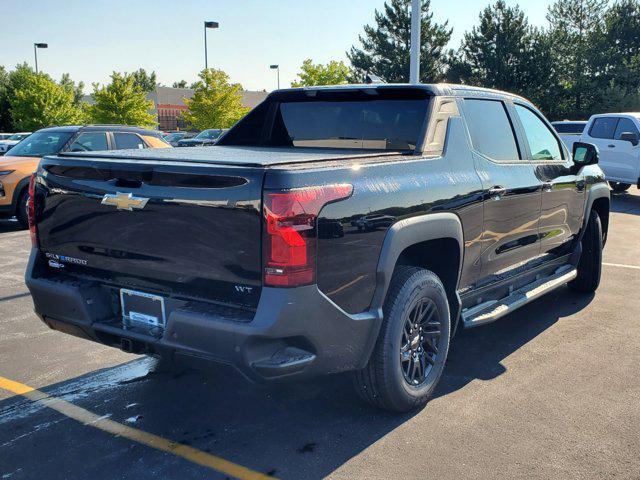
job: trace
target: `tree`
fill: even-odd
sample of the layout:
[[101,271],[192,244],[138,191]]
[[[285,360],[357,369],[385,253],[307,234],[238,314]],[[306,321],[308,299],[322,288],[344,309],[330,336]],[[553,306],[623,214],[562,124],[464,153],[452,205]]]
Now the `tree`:
[[45,74],[31,73],[20,80],[18,88],[14,89],[9,100],[13,126],[17,129],[33,131],[42,128],[55,125],[64,125],[82,123],[83,117],[81,108],[74,101],[74,93],[70,89],[55,82]]
[[187,81],[185,80],[181,80],[177,82],[173,82],[172,88],[187,88]]
[[12,130],[11,116],[9,110],[9,99],[10,77],[4,66],[0,66],[0,132],[6,132]]
[[[408,82],[410,71],[410,35],[411,15],[410,8],[411,0],[392,0],[384,5],[384,12],[375,11],[375,20],[377,27],[365,25],[363,35],[358,36],[363,49],[353,46],[347,56],[356,72],[361,78],[367,73],[372,73],[392,82]],[[422,0],[421,17],[420,79],[424,82],[434,82],[440,80],[445,72],[446,56],[444,49],[451,37],[452,29],[447,29],[448,21],[441,25],[433,22],[433,15],[430,11],[430,0]]]
[[71,79],[69,73],[64,73],[61,78],[59,84],[73,93],[74,99],[74,104],[80,105],[84,96],[84,83],[81,81],[77,84]]
[[190,99],[184,99],[189,109],[183,115],[185,120],[195,128],[201,130],[212,128],[229,128],[250,110],[242,105],[241,85],[229,83],[229,77],[224,71],[213,69],[205,69],[199,75],[200,80],[196,86],[194,96]]
[[549,35],[553,46],[554,58],[554,64],[558,71],[560,82],[571,102],[566,111],[567,117],[587,117],[593,107],[597,92],[594,71],[594,60],[599,54],[594,47],[594,40],[603,27],[603,19],[607,4],[607,0],[558,0],[549,7],[547,19],[550,25]]
[[[524,92],[529,81],[529,69],[533,54],[533,32],[523,12],[517,6],[508,8],[503,0],[499,0],[492,6],[488,6],[479,14],[480,24],[470,32],[465,34],[459,53],[455,56],[453,64],[458,66],[448,73],[451,79],[451,73],[455,72],[459,78],[453,79],[477,85],[511,91]],[[459,64],[464,65],[465,69],[460,69]]]
[[298,73],[299,80],[292,82],[291,87],[313,86],[324,85],[336,85],[348,83],[351,73],[350,68],[341,61],[331,61],[325,65],[323,64],[313,64],[311,58],[303,61],[301,68],[301,72]]
[[157,86],[157,79],[155,71],[152,71],[151,74],[147,74],[146,69],[141,68],[136,71],[130,74],[134,80],[134,85],[139,88],[146,93],[150,92],[155,90]]
[[616,109],[615,105],[620,104],[618,111],[630,109],[630,105],[634,105],[640,93],[640,0],[621,0],[612,6],[606,13],[604,17],[604,25],[597,37],[595,50],[601,54],[596,56],[597,62],[596,70],[601,83],[606,85],[606,89],[602,90],[601,103],[605,103],[607,109]]
[[92,97],[94,104],[87,106],[87,113],[93,123],[121,124],[145,127],[154,127],[157,123],[156,116],[150,114],[149,110],[153,108],[153,102],[146,99],[146,94],[136,82],[132,74],[113,72],[111,76],[111,83],[104,86],[94,83]]

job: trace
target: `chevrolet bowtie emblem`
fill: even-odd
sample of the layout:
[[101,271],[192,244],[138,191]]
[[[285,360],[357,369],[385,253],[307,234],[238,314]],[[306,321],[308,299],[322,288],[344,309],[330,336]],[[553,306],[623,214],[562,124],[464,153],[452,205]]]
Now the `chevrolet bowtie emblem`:
[[115,194],[105,194],[101,203],[105,205],[115,206],[119,210],[125,210],[132,211],[135,209],[143,209],[146,205],[149,199],[148,198],[134,197],[132,193],[121,193],[119,192]]

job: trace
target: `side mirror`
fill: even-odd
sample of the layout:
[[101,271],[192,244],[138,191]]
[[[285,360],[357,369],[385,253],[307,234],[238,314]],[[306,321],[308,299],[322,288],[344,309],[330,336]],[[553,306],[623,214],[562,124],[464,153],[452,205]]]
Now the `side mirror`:
[[623,132],[620,136],[620,140],[623,141],[627,141],[631,143],[634,146],[638,145],[639,142],[640,144],[640,140],[637,133],[633,132]]
[[573,160],[575,164],[582,166],[591,165],[596,165],[599,161],[599,153],[597,148],[595,145],[581,142],[575,142],[573,145]]

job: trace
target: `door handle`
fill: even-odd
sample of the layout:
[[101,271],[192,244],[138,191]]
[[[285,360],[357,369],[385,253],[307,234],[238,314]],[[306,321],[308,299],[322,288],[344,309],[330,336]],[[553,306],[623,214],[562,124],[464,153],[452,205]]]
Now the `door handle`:
[[611,148],[615,148],[615,145],[613,144],[609,144],[608,147]]
[[550,181],[546,181],[542,183],[542,185],[543,191],[548,192],[552,191],[554,183]]
[[502,196],[504,196],[507,192],[506,188],[500,186],[496,186],[489,189],[489,193],[490,197],[494,200],[500,200]]
[[576,188],[577,186],[578,191],[582,191],[584,190],[586,185],[586,181],[584,180],[578,180],[576,183]]

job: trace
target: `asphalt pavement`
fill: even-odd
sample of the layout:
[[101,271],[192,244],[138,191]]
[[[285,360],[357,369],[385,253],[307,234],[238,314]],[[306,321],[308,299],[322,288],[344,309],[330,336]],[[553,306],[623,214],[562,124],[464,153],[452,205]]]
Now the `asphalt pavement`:
[[208,373],[163,370],[153,359],[135,356],[49,330],[33,313],[31,300],[22,279],[29,249],[29,235],[11,221],[0,222],[0,479],[175,479],[228,478],[255,479],[273,477],[285,479],[460,479],[548,478],[577,479],[640,479],[640,196],[635,188],[630,194],[613,195],[609,239],[605,250],[602,283],[596,295],[579,295],[562,288],[485,327],[463,332],[454,342],[436,397],[421,411],[401,416],[383,413],[360,402],[345,375],[271,386],[251,385],[230,368],[220,368]]

